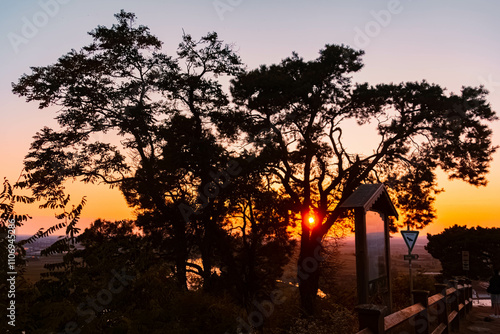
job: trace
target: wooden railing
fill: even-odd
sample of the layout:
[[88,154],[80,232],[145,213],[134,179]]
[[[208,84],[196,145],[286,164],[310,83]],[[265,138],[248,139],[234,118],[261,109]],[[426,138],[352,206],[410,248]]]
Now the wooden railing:
[[469,280],[459,280],[457,281],[450,281],[450,286],[443,284],[436,284],[436,294],[429,297],[429,291],[417,290],[413,292],[414,299],[416,304],[386,316],[384,316],[386,307],[374,305],[360,305],[356,307],[359,316],[360,330],[357,334],[416,333],[435,334],[458,332],[460,325],[460,320],[465,318],[467,314],[472,310],[472,288]]

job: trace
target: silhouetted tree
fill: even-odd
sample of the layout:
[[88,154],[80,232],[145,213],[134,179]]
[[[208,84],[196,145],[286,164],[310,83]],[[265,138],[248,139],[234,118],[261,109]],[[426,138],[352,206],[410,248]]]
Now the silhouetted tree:
[[[425,248],[432,256],[441,262],[444,277],[450,279],[454,276],[467,276],[472,279],[488,279],[492,274],[492,269],[500,267],[500,228],[490,228],[476,227],[468,228],[464,226],[455,225],[447,228],[441,233],[433,235],[427,234],[428,243]],[[463,270],[462,259],[462,251],[469,251],[469,269],[467,272]]]
[[[15,328],[12,324],[18,325],[23,323],[26,310],[29,309],[29,301],[21,299],[26,296],[26,289],[27,283],[24,277],[24,273],[26,268],[25,253],[24,248],[20,245],[19,236],[16,236],[17,230],[20,227],[31,218],[28,214],[21,213],[16,208],[16,203],[23,203],[28,204],[34,202],[34,198],[27,196],[20,195],[14,191],[13,187],[6,177],[4,178],[0,194],[0,255],[3,260],[0,266],[1,274],[0,292],[3,296],[0,300],[0,307],[6,310],[4,318],[0,325],[0,331],[5,332],[11,331]],[[15,301],[15,310],[16,314],[11,315],[11,301]],[[15,285],[15,289],[11,288],[12,281]]]
[[[206,277],[212,272],[212,249],[217,243],[214,236],[222,232],[217,224],[222,220],[214,207],[224,202],[210,198],[201,211],[202,194],[212,180],[210,172],[222,168],[228,156],[213,134],[212,119],[226,111],[227,99],[215,76],[237,74],[241,65],[239,59],[229,46],[223,45],[216,33],[211,33],[197,41],[184,34],[176,59],[161,53],[161,43],[144,25],[136,26],[134,14],[123,11],[116,15],[118,23],[109,28],[101,26],[89,33],[95,41],[79,51],[73,50],[59,59],[56,64],[44,67],[34,67],[31,74],[23,75],[13,87],[14,92],[30,101],[39,101],[40,108],[56,105],[61,107],[57,118],[61,131],[45,127],[37,134],[25,161],[29,177],[23,185],[31,187],[36,197],[59,192],[65,180],[76,177],[85,182],[100,182],[113,186],[120,186],[129,204],[139,210],[146,233],[161,229],[164,237],[170,240],[171,248],[165,252],[175,264],[178,282],[182,288],[186,288],[186,264],[189,255],[187,234],[193,230],[198,236]],[[190,219],[172,214],[181,203],[195,209],[198,214]],[[100,139],[103,134],[117,134],[108,143]],[[156,228],[147,225],[148,217],[153,217]],[[119,138],[121,147],[114,145]]]
[[[34,203],[35,199],[29,196],[19,195],[15,193],[13,187],[6,177],[4,179],[0,196],[0,255],[5,259],[0,267],[5,273],[11,271],[17,271],[8,269],[8,260],[10,259],[16,262],[17,270],[21,271],[24,260],[22,257],[24,254],[24,250],[21,246],[16,238],[16,230],[31,218],[28,214],[18,212],[15,208],[16,203],[22,203],[27,204]],[[9,254],[16,254],[15,258],[9,257]],[[1,284],[1,289],[5,288],[5,286]]]
[[296,245],[296,241],[292,239],[290,231],[289,201],[263,182],[262,175],[258,173],[251,173],[236,180],[229,196],[231,210],[226,218],[227,227],[235,237],[231,242],[234,259],[228,263],[234,263],[233,267],[224,265],[221,269],[234,289],[233,294],[239,298],[250,314],[254,310],[256,302],[269,298],[270,294],[276,287],[276,281],[282,278],[284,267],[288,262]]
[[[298,264],[302,307],[306,313],[313,313],[321,269],[319,253],[322,240],[331,228],[341,220],[343,212],[339,205],[362,183],[384,182],[390,189],[399,208],[405,216],[403,223],[420,228],[430,223],[434,217],[434,194],[439,192],[435,179],[435,170],[438,166],[452,178],[457,178],[474,185],[484,185],[489,162],[495,149],[491,142],[491,131],[485,123],[497,119],[485,98],[487,92],[482,88],[464,87],[459,95],[445,93],[441,87],[425,82],[416,82],[371,86],[367,84],[353,86],[350,74],[362,69],[361,52],[345,46],[327,45],[316,60],[305,61],[295,53],[278,64],[261,67],[237,76],[232,82],[232,91],[235,101],[240,107],[236,119],[248,142],[253,144],[255,154],[267,167],[267,171],[274,177],[270,180],[279,184],[293,203],[294,211],[301,217],[301,251]],[[342,139],[348,120],[355,120],[359,124],[374,122],[379,135],[379,142],[374,144],[372,153],[364,155],[349,151]],[[312,214],[316,218],[313,226],[307,221]]]
[[18,328],[32,332],[96,333],[107,332],[161,332],[217,333],[235,330],[237,314],[241,310],[228,298],[215,298],[203,293],[179,290],[175,276],[168,263],[164,262],[147,237],[137,235],[136,231],[137,227],[132,220],[114,221],[97,220],[76,239],[84,248],[79,247],[70,258],[65,257],[64,262],[76,262],[80,264],[71,270],[67,267],[61,269],[65,273],[56,280],[44,278],[36,282],[33,287],[21,295],[30,304],[23,311]]
[[[46,277],[55,278],[59,282],[67,282],[67,274],[74,272],[78,264],[74,257],[77,252],[75,245],[79,229],[76,225],[85,202],[84,197],[80,204],[67,211],[66,207],[69,203],[70,197],[65,195],[61,191],[51,193],[49,198],[43,196],[38,198],[16,194],[8,180],[4,178],[3,189],[0,195],[0,233],[2,237],[0,241],[0,253],[6,260],[2,266],[3,273],[15,272],[15,288],[16,315],[14,320],[15,328],[21,328],[30,331],[37,327],[33,322],[40,314],[32,314],[33,305],[41,294],[25,277],[27,263],[26,258],[25,245],[30,244],[38,239],[47,237],[61,230],[65,230],[66,236],[62,237],[47,248],[40,253],[45,256],[56,253],[64,254],[62,262],[46,264],[43,266],[51,272],[41,274]],[[56,214],[57,223],[46,229],[40,228],[36,234],[25,240],[19,240],[19,236],[16,236],[17,229],[25,224],[31,217],[27,214],[22,214],[15,210],[16,203],[31,204],[35,203],[37,199],[45,202],[38,207],[44,209],[64,209]],[[4,301],[8,301],[9,284],[0,284],[0,290],[5,296]],[[62,312],[64,305],[59,300],[52,309],[56,312]],[[14,329],[5,320],[0,328],[6,332]],[[8,308],[8,305],[2,303],[2,307]],[[16,254],[14,258],[10,255]],[[46,310],[45,314],[51,312]],[[43,296],[47,298],[48,294]]]
[[[50,274],[63,278],[60,282],[41,281],[39,286],[47,301],[37,300],[33,309],[40,310],[48,303],[56,303],[55,312],[66,311],[58,320],[46,312],[46,318],[34,317],[33,327],[59,330],[67,322],[76,324],[87,331],[127,327],[120,318],[121,313],[134,320],[134,329],[147,331],[172,326],[192,332],[206,332],[209,313],[198,321],[186,321],[181,325],[173,323],[194,312],[193,306],[177,308],[176,302],[187,300],[191,294],[185,290],[169,300],[174,277],[182,291],[187,289],[187,272],[199,274],[204,288],[220,298],[229,290],[233,299],[251,311],[253,300],[262,300],[273,289],[292,246],[287,230],[288,222],[283,215],[288,209],[276,198],[277,192],[261,189],[259,177],[253,177],[251,183],[245,178],[260,166],[251,166],[232,141],[237,141],[235,129],[227,122],[233,111],[217,77],[241,73],[241,61],[230,46],[222,44],[215,32],[196,40],[185,34],[174,58],[161,53],[161,42],[143,26],[135,26],[135,14],[123,12],[116,15],[118,22],[110,28],[101,26],[90,32],[93,42],[79,51],[73,50],[59,59],[54,65],[32,68],[32,73],[24,75],[12,86],[15,93],[39,104],[42,109],[53,105],[61,106],[57,118],[59,129],[44,128],[37,134],[25,161],[27,177],[18,185],[31,188],[36,197],[61,198],[65,180],[76,178],[84,182],[109,184],[120,188],[130,206],[137,210],[137,219],[134,223],[144,234],[144,238],[134,238],[125,222],[95,222],[91,229],[76,239],[86,247],[82,252],[76,252]],[[111,275],[105,268],[123,266],[139,278],[129,292],[119,295],[103,310],[94,310],[91,316],[82,317],[69,306],[76,305],[98,293]],[[250,207],[254,212],[240,234],[232,233],[229,224],[230,217],[241,203],[246,216]],[[199,310],[204,308],[219,309],[221,318],[234,307],[233,300],[216,306],[207,294],[201,294]],[[209,324],[216,331],[233,323],[236,315],[229,319]],[[65,238],[55,246],[60,250],[67,246]],[[75,262],[81,265],[69,271],[67,265]]]

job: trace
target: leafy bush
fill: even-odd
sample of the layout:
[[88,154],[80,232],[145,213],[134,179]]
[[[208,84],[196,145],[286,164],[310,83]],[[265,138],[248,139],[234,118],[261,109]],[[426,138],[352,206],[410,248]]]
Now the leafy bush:
[[[392,286],[393,312],[411,306],[410,284],[408,275],[399,275],[392,278]],[[424,290],[429,291],[429,295],[433,295],[435,292],[435,288],[434,284],[437,283],[434,277],[429,275],[424,275],[418,274],[413,276],[413,290]]]
[[352,312],[340,305],[334,304],[327,309],[322,310],[320,314],[314,317],[304,318],[298,318],[292,326],[286,333],[293,334],[307,334],[311,333],[320,334],[339,334],[354,333],[356,329],[355,327],[356,321],[354,314]]

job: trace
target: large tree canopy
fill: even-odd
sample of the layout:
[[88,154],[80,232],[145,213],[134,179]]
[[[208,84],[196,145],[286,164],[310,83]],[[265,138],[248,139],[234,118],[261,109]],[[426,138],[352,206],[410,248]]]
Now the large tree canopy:
[[[446,94],[443,88],[425,81],[371,86],[364,84],[352,85],[350,74],[362,69],[361,52],[345,46],[327,45],[316,60],[306,61],[295,54],[278,64],[266,66],[238,75],[232,82],[232,93],[239,109],[240,130],[254,146],[255,153],[275,182],[281,186],[283,196],[291,198],[294,211],[301,216],[301,254],[298,267],[305,267],[321,244],[321,240],[344,215],[340,205],[361,183],[384,182],[390,189],[397,206],[405,217],[402,223],[421,229],[435,218],[433,202],[438,191],[435,172],[438,166],[452,178],[457,178],[474,185],[483,185],[494,148],[491,142],[491,132],[486,123],[497,119],[485,98],[487,92],[482,88],[464,87],[459,94]],[[344,142],[345,123],[355,119],[360,126],[374,122],[379,138],[368,155],[350,151]],[[318,285],[319,269],[301,279],[301,295],[304,308],[312,312]],[[310,215],[315,216],[315,225],[311,226],[308,221]],[[363,133],[359,133],[360,141],[364,140]]]
[[[209,174],[225,168],[230,154],[219,142],[213,119],[220,119],[229,101],[215,77],[239,73],[241,66],[239,58],[229,46],[222,43],[215,32],[196,40],[189,35],[184,35],[175,58],[161,52],[162,43],[144,26],[135,26],[135,14],[123,12],[116,15],[118,22],[110,28],[101,26],[90,32],[94,42],[78,51],[73,50],[59,59],[55,65],[32,68],[32,73],[21,77],[18,83],[13,85],[15,93],[26,97],[28,101],[39,101],[39,108],[55,105],[60,107],[57,119],[60,129],[44,128],[37,134],[25,161],[27,180],[20,184],[30,186],[36,196],[59,194],[66,179],[77,178],[85,182],[99,182],[120,187],[130,205],[139,210],[139,226],[154,239],[169,240],[162,243],[167,258],[175,258],[179,283],[186,287],[186,265],[190,250],[189,242],[196,242],[204,260],[203,275],[207,280],[212,274],[212,255],[214,244],[224,244],[221,240],[216,241],[214,236],[221,236],[219,223],[223,219],[218,212],[224,212],[224,200],[211,199],[205,210],[198,210],[199,215],[185,221],[177,207],[183,203],[189,207],[200,208],[202,200],[199,195],[212,180]],[[108,143],[94,138],[108,138]]]
[[[328,222],[319,229],[324,235],[339,215],[324,216],[331,211],[362,182],[386,182],[390,189],[397,190],[397,203],[407,216],[405,222],[420,228],[433,221],[432,194],[439,191],[435,182],[435,168],[440,167],[452,178],[458,178],[474,185],[485,185],[489,163],[496,148],[491,145],[491,133],[487,123],[497,119],[485,98],[487,93],[483,88],[464,87],[459,95],[446,93],[440,86],[423,81],[397,84],[381,84],[373,87],[366,84],[353,85],[348,74],[362,68],[361,53],[344,46],[328,45],[315,61],[305,61],[296,54],[277,65],[264,66],[239,76],[233,82],[232,91],[242,116],[241,128],[249,141],[253,143],[287,194],[304,210],[313,210]],[[343,143],[344,123],[354,118],[360,125],[372,122],[376,124],[379,140],[373,147],[372,154],[364,155],[349,151]],[[359,141],[365,140],[361,132]]]
[[[283,217],[277,218],[272,205],[281,206],[275,194],[262,188],[258,172],[247,178],[253,167],[229,145],[235,132],[225,121],[230,114],[228,97],[219,81],[221,76],[231,76],[242,72],[241,61],[230,45],[224,44],[214,32],[197,40],[185,33],[174,57],[162,53],[162,43],[144,26],[136,26],[134,14],[123,12],[116,15],[118,23],[110,27],[99,26],[90,33],[94,42],[78,51],[74,50],[63,56],[53,65],[32,68],[32,72],[21,77],[18,83],[13,84],[13,92],[31,101],[38,101],[41,109],[54,105],[60,107],[57,117],[59,129],[44,128],[36,135],[25,161],[26,179],[18,185],[30,187],[38,198],[61,196],[65,180],[73,179],[119,187],[129,204],[138,214],[136,223],[152,244],[162,260],[175,268],[174,273],[181,289],[187,289],[187,273],[199,275],[204,287],[212,292],[220,287],[231,291],[235,285],[241,295],[240,301],[247,307],[252,307],[252,301],[274,287],[283,267],[272,265],[265,259],[272,258],[278,263],[285,261],[290,254],[290,240]],[[267,194],[265,202],[257,198],[256,193]]]

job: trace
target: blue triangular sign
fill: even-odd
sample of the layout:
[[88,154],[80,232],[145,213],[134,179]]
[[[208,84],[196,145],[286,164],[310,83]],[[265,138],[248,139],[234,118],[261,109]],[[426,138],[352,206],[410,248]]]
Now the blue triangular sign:
[[412,250],[416,242],[419,232],[420,231],[413,231],[403,230],[405,231],[401,231],[401,233],[410,253],[411,253]]

